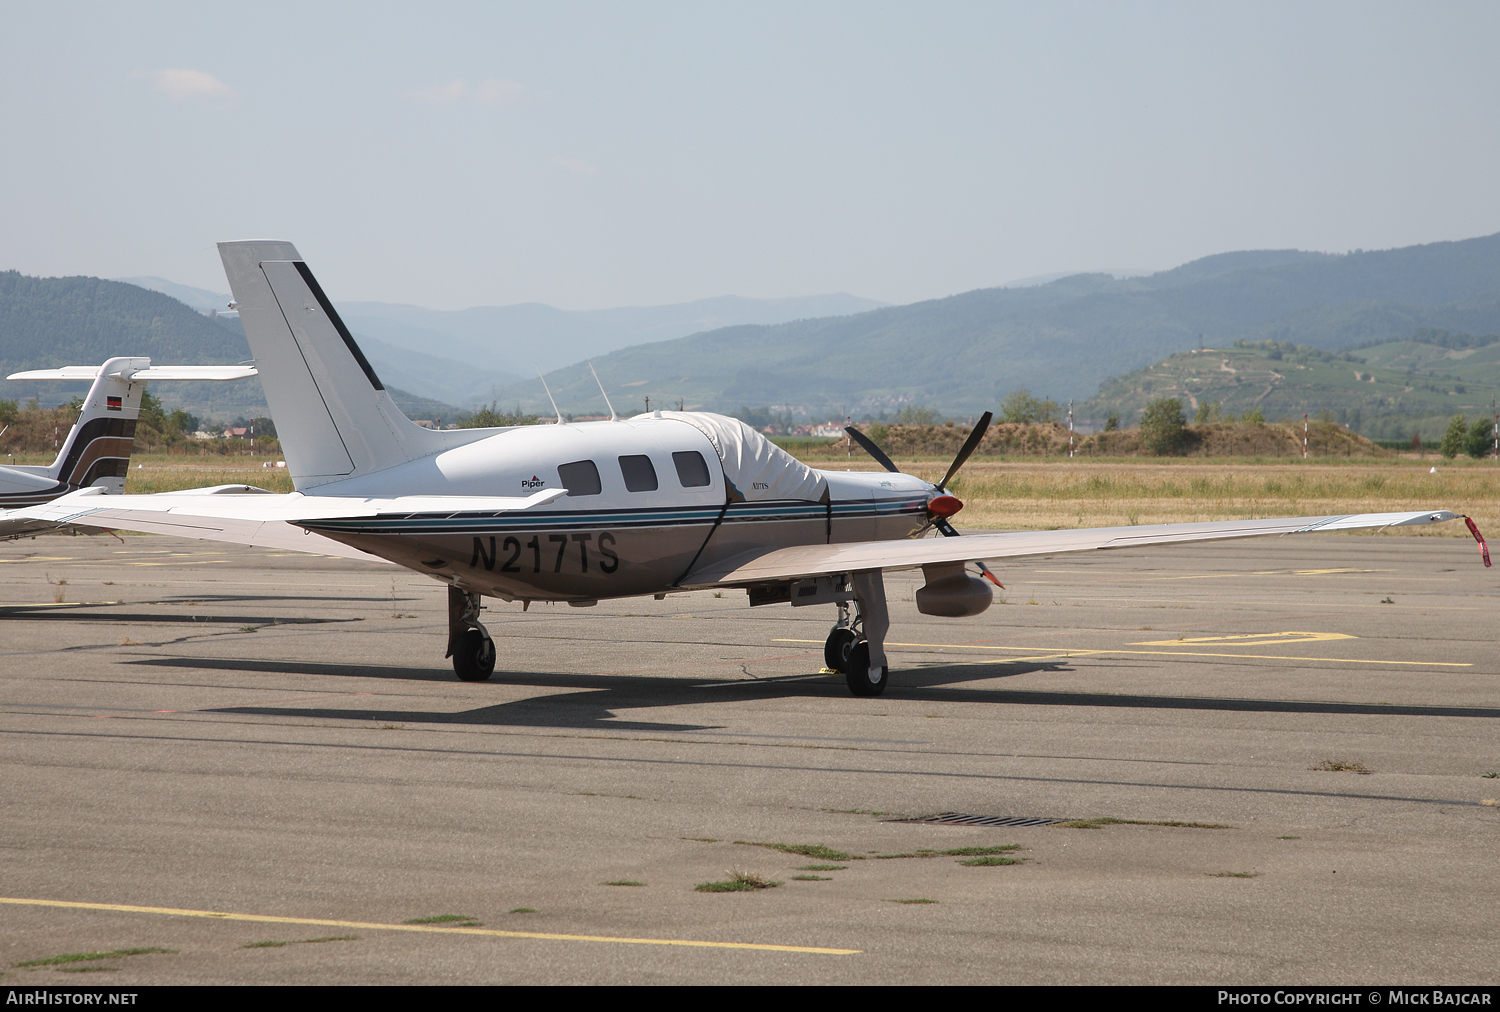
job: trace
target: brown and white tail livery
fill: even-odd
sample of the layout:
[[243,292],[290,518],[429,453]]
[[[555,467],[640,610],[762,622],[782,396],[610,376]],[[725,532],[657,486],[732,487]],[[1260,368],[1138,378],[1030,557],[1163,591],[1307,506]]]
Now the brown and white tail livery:
[[26,381],[45,380],[73,381],[93,380],[79,416],[51,465],[14,465],[0,468],[0,509],[41,504],[80,488],[99,487],[109,494],[123,494],[145,383],[150,380],[183,380],[200,381],[240,379],[255,375],[254,367],[238,366],[152,367],[149,357],[117,357],[99,366],[69,366],[57,369],[30,370],[9,375],[6,379]]

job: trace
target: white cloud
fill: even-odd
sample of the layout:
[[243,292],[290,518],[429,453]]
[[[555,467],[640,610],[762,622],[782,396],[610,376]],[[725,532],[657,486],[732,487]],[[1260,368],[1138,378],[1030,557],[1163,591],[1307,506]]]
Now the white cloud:
[[201,71],[185,69],[159,69],[148,74],[155,88],[174,101],[189,101],[202,99],[228,101],[237,97],[236,91],[211,74]]
[[585,177],[598,175],[600,169],[582,160],[560,156],[554,156],[548,160],[553,166],[557,167],[575,177]]
[[523,101],[527,91],[526,86],[513,80],[487,79],[472,88],[459,78],[445,85],[409,93],[409,97],[425,102],[436,104],[447,104],[466,101],[478,105],[495,107],[516,105]]
[[508,106],[521,103],[527,88],[521,83],[511,80],[503,80],[487,79],[474,89],[473,99],[476,103],[489,106]]
[[440,104],[450,103],[462,100],[466,96],[468,89],[462,80],[456,79],[446,85],[429,89],[421,90],[411,93],[411,97],[423,101]]

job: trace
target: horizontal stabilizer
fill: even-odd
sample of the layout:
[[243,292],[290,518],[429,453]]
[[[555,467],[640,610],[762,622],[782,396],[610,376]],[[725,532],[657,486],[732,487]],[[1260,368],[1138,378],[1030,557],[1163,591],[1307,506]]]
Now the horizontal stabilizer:
[[153,533],[376,561],[385,561],[295,525],[302,521],[369,518],[412,514],[497,513],[530,509],[565,495],[566,489],[550,489],[525,497],[410,496],[383,498],[308,496],[301,493],[275,494],[244,486],[220,486],[215,488],[143,495],[101,497],[90,488],[38,506],[16,510],[0,518],[0,539],[36,531],[39,526],[79,526]]
[[[196,382],[241,380],[257,376],[254,366],[151,366],[143,369],[127,370],[117,374],[127,381],[189,381]],[[14,381],[91,381],[98,377],[101,366],[67,366],[62,368],[30,370],[9,374],[6,379]]]

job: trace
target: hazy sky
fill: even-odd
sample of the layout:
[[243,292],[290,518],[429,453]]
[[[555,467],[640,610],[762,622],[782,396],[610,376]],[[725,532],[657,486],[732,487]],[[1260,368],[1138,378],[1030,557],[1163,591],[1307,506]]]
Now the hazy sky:
[[296,242],[333,298],[407,302],[439,308],[538,301],[572,309],[670,302],[730,293],[768,297],[843,291],[900,304],[1066,269],[1167,267],[1207,254],[1240,248],[1372,249],[1500,232],[1500,3],[940,3],[278,4],[91,4],[0,1],[0,267],[32,274],[155,275],[219,291],[226,287],[212,243],[227,238],[278,237]]

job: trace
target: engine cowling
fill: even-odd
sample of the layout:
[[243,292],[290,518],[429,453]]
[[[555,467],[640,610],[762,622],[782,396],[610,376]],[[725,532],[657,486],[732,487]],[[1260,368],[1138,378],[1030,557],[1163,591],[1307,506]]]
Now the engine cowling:
[[922,566],[926,584],[916,591],[915,598],[918,609],[922,614],[945,617],[972,617],[985,611],[993,602],[993,593],[986,582],[968,574],[963,563],[944,563]]

